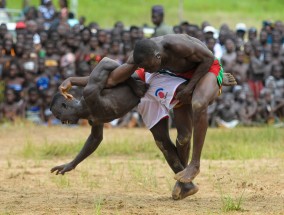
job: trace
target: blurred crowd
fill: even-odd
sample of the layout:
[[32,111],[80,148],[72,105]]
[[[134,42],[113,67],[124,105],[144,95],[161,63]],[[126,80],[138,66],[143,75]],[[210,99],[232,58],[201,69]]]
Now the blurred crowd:
[[[162,6],[152,6],[152,23],[156,26],[150,35],[148,26],[135,26],[125,27],[123,22],[117,21],[111,29],[101,28],[97,22],[92,21],[87,24],[85,16],[77,18],[69,11],[67,0],[60,0],[56,2],[49,0],[42,0],[39,7],[24,5],[23,10],[24,18],[16,23],[15,32],[10,32],[4,22],[0,26],[0,118],[1,122],[10,121],[15,121],[19,118],[23,118],[38,124],[52,125],[61,123],[52,114],[49,109],[49,104],[60,83],[65,79],[71,76],[87,76],[103,57],[109,57],[121,63],[125,62],[136,41],[146,37],[159,36],[171,33],[179,34],[184,33],[203,41],[216,57],[220,58],[223,64],[225,72],[233,74],[239,84],[233,87],[223,87],[221,96],[209,107],[208,112],[210,126],[226,127],[230,128],[240,125],[282,124],[284,117],[284,25],[282,21],[263,21],[261,30],[254,27],[247,27],[245,23],[239,23],[233,27],[223,24],[218,28],[205,21],[200,26],[186,21],[174,26],[167,25],[164,21],[165,12]],[[139,127],[144,125],[135,109],[124,117],[111,122],[108,126]],[[81,88],[73,88],[71,92],[75,97],[81,96]],[[59,4],[59,10],[54,7],[55,3]]]

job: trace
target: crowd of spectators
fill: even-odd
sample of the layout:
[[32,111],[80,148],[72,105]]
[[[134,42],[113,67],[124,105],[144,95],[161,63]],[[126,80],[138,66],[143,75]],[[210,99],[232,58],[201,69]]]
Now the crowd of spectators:
[[[127,29],[121,21],[117,21],[111,29],[102,29],[97,22],[86,23],[85,17],[76,18],[68,9],[67,0],[58,0],[60,9],[56,10],[51,0],[42,0],[40,7],[26,5],[23,9],[24,19],[16,23],[15,34],[9,32],[5,23],[0,24],[0,118],[1,122],[10,121],[15,121],[19,118],[24,118],[35,123],[49,125],[61,123],[52,115],[49,109],[49,104],[60,83],[65,79],[71,76],[87,76],[103,57],[109,57],[121,63],[125,62],[136,41],[146,37],[143,26],[131,26]],[[152,20],[155,27],[154,35],[165,34],[164,30],[178,34],[182,33],[187,34],[204,42],[217,58],[221,58],[225,72],[233,74],[239,84],[233,87],[223,87],[221,96],[210,106],[208,112],[210,126],[233,127],[239,125],[274,124],[283,122],[284,116],[284,26],[282,21],[270,22],[266,20],[260,30],[253,27],[248,28],[244,23],[240,23],[232,28],[223,23],[218,30],[208,22],[203,22],[201,26],[188,22],[184,22],[170,28],[163,21],[164,12],[162,7],[157,6],[152,8]],[[121,119],[111,122],[108,126],[122,126],[126,127],[143,126],[140,115],[134,110]],[[73,88],[71,93],[77,96],[81,96],[81,89]]]

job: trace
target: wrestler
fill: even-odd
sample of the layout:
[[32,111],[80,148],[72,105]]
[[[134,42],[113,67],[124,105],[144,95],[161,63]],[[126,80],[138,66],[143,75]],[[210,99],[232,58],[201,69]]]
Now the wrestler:
[[[185,169],[175,175],[175,179],[181,182],[191,182],[197,176],[200,171],[200,159],[208,125],[207,114],[207,107],[219,94],[223,76],[223,69],[218,59],[215,59],[211,51],[199,40],[184,34],[170,34],[168,35],[141,40],[136,43],[133,53],[129,58],[127,62],[116,69],[111,73],[107,83],[107,87],[111,87],[129,78],[138,67],[143,68],[148,72],[156,72],[162,69],[166,69],[180,76],[182,76],[190,80],[184,89],[177,93],[176,97],[182,104],[190,104],[190,108],[179,112],[180,114],[175,116],[176,120],[184,123],[180,129],[185,132],[178,134],[176,141],[179,154],[183,157],[188,157],[190,142],[193,129],[193,150],[191,160]],[[236,84],[233,76],[229,85]]]
[[[70,163],[55,167],[51,171],[57,174],[62,174],[75,168],[79,163],[93,152],[99,145],[101,139],[93,139],[93,136],[102,136],[102,126],[98,130],[94,125],[110,121],[118,117],[110,111],[101,113],[101,109],[111,110],[114,104],[124,106],[124,103],[119,103],[115,100],[121,100],[117,93],[124,93],[123,96],[128,99],[133,99],[126,94],[118,89],[103,89],[103,85],[107,80],[96,77],[105,72],[105,67],[108,62],[112,67],[119,66],[112,61],[105,58],[95,69],[90,76],[84,77],[72,77],[67,79],[61,84],[60,89],[63,95],[67,98],[72,98],[72,95],[68,94],[68,90],[74,85],[83,86],[91,92],[98,92],[89,96],[99,97],[91,101],[96,103],[97,108],[93,107],[92,103],[87,103],[84,101],[89,99],[84,91],[84,97],[79,102],[75,99],[67,101],[62,95],[56,95],[51,104],[51,109],[55,116],[59,118],[64,123],[75,123],[80,118],[88,118],[92,126],[92,132],[85,145],[77,157]],[[141,100],[138,107],[145,123],[152,133],[158,146],[161,150],[170,166],[175,173],[183,170],[187,163],[188,155],[179,153],[177,149],[171,141],[169,135],[167,118],[169,110],[177,104],[177,100],[173,100],[173,95],[177,89],[177,92],[183,88],[185,80],[181,78],[175,77],[165,71],[158,74],[147,74],[147,82],[142,68],[137,71],[138,78],[151,84],[149,91]],[[198,188],[192,182],[185,184],[177,182],[172,194],[174,199],[182,199],[197,192]],[[178,133],[184,134],[182,129],[183,121],[176,122]],[[175,109],[173,114],[178,115],[180,110],[191,108],[185,105]],[[154,113],[155,118],[147,116],[149,112]],[[112,90],[116,92],[109,101]],[[119,108],[119,111],[126,110],[127,108]],[[130,88],[126,88],[129,92],[133,96]],[[95,86],[96,81],[100,87]],[[171,83],[168,87],[165,83]],[[91,115],[88,108],[92,111]],[[130,106],[128,109],[133,109]],[[86,112],[85,115],[81,113]],[[109,71],[105,74],[108,75]],[[97,115],[99,115],[99,120]]]

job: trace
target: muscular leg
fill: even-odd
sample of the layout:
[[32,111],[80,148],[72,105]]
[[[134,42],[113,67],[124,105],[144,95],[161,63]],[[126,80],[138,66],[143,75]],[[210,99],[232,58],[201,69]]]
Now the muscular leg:
[[160,121],[152,128],[150,130],[152,133],[155,140],[156,144],[158,147],[162,152],[167,162],[171,168],[174,172],[174,173],[178,173],[184,169],[184,167],[180,161],[179,156],[178,158],[177,150],[175,146],[172,142],[169,135],[168,122],[168,120],[169,119],[165,118]]
[[193,134],[193,149],[192,158],[189,165],[181,172],[175,175],[175,179],[181,182],[186,183],[190,182],[196,177],[200,170],[200,159],[203,146],[208,125],[207,114],[207,110],[208,104],[216,98],[218,94],[219,89],[215,75],[211,73],[207,73],[198,83],[193,93],[192,100],[193,124],[194,131]]
[[[174,119],[177,130],[177,134],[176,145],[179,158],[184,168],[187,166],[188,162],[190,147],[191,143],[190,145],[192,130],[192,114],[191,105],[182,105],[182,106],[178,108],[174,108]],[[194,184],[192,182],[188,183],[182,183],[178,181],[177,181],[174,187],[172,194],[173,199],[177,200],[180,199],[186,198],[187,196],[192,195],[198,192],[198,187]],[[177,91],[179,90],[178,88]]]
[[189,153],[190,149],[190,145],[192,130],[192,114],[191,105],[182,105],[181,107],[175,108],[173,109],[174,113],[174,119],[177,131],[177,135],[176,144],[178,155],[181,161],[183,166],[186,167],[188,163]]

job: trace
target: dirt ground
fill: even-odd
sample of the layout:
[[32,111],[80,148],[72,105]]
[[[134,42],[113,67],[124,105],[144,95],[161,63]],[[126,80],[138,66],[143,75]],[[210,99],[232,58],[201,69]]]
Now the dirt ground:
[[[87,135],[90,130],[82,129],[61,131],[54,135],[54,130],[44,130],[39,134],[38,130],[18,130],[8,129],[0,133],[0,214],[140,214],[237,214],[284,214],[284,160],[280,159],[258,160],[217,161],[203,160],[201,166],[201,172],[194,181],[200,188],[199,193],[180,201],[171,200],[171,191],[174,184],[173,174],[165,162],[160,159],[149,160],[143,159],[137,159],[127,156],[118,156],[98,157],[94,155],[82,163],[74,170],[63,176],[52,175],[49,171],[53,166],[65,163],[73,158],[68,157],[44,160],[40,159],[26,159],[20,153],[23,143],[28,140],[41,144],[46,137],[53,139],[83,137]],[[223,212],[222,207],[228,203],[228,196],[236,202],[243,194],[240,211]],[[105,135],[112,131],[108,130]]]

